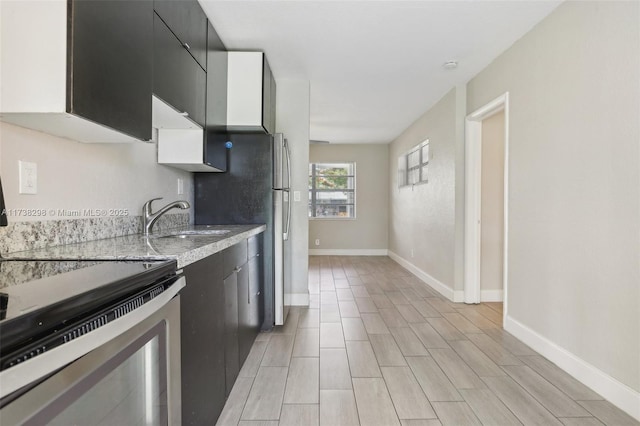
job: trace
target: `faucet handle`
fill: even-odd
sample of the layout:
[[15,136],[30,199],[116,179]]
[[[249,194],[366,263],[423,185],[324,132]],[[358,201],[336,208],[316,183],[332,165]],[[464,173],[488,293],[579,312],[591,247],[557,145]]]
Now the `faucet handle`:
[[157,198],[153,198],[146,202],[143,206],[143,214],[151,214],[151,206],[153,201],[162,200],[163,198],[164,197],[159,197]]

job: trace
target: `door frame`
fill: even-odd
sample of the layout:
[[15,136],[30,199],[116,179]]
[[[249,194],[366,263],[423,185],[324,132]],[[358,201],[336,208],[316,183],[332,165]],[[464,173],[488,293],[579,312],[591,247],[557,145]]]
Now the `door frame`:
[[502,111],[505,117],[504,134],[504,193],[503,206],[504,210],[503,259],[503,319],[507,316],[508,287],[507,283],[508,235],[508,201],[509,175],[508,171],[509,159],[509,91],[505,93],[465,117],[465,229],[464,252],[464,302],[470,304],[480,303],[481,299],[480,278],[481,256],[481,187],[482,165],[482,121]]

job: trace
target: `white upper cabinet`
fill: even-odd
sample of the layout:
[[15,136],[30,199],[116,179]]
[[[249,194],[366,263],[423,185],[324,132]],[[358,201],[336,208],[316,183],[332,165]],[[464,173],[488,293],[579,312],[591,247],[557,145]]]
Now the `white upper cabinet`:
[[275,133],[275,114],[276,86],[268,63],[263,52],[228,52],[227,97],[227,130],[234,132],[252,132]]

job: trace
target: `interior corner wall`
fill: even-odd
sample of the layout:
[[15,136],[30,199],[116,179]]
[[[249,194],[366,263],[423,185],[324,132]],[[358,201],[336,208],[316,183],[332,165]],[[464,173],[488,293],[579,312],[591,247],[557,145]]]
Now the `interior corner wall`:
[[[309,301],[308,278],[308,170],[309,146],[310,116],[310,91],[309,80],[277,80],[276,115],[276,131],[283,133],[289,144],[291,159],[291,195],[290,200],[292,209],[290,239],[292,243],[285,250],[285,257],[291,268],[285,268],[285,277],[291,284],[291,294],[285,294],[285,300],[294,305],[308,305]],[[300,194],[297,202],[294,197],[296,193]]]
[[[616,391],[607,395],[628,406],[640,418],[640,269],[640,78],[640,2],[581,1],[564,3],[468,83],[467,90],[468,114],[509,91],[509,148],[508,325],[544,348],[576,371],[597,370],[590,375],[593,383],[612,384]],[[598,371],[623,384],[617,386]]]
[[[387,188],[389,176],[389,146],[385,144],[318,144],[310,146],[309,162],[356,162],[356,219],[309,219],[309,250],[322,250],[315,253],[337,253],[360,254],[370,253],[374,254],[385,253],[388,247],[388,221],[389,201]],[[320,245],[315,245],[315,239],[320,240]]]
[[[456,212],[461,206],[456,204],[456,187],[460,190],[465,178],[456,177],[456,164],[460,159],[459,151],[460,139],[463,135],[459,128],[461,121],[457,118],[462,113],[457,106],[459,100],[458,89],[454,88],[417,120],[390,144],[389,158],[390,206],[389,231],[389,247],[390,255],[406,265],[438,290],[453,299],[454,292],[462,290],[462,281],[457,279],[456,266],[462,264],[456,260]],[[397,172],[398,158],[425,139],[429,139],[430,153],[428,176],[428,183],[398,188]],[[464,167],[463,157],[461,167]]]

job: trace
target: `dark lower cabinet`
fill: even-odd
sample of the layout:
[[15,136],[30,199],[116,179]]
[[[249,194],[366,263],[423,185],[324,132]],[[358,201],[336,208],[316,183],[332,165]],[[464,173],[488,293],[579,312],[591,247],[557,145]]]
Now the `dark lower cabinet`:
[[239,372],[240,364],[238,338],[238,274],[234,272],[224,279],[224,316],[225,320],[224,333],[225,372],[226,393],[227,397],[231,391]]
[[182,411],[182,425],[206,425],[215,423],[224,406],[226,397],[225,388],[225,323],[224,308],[225,296],[222,272],[223,257],[220,252],[185,267],[184,271],[187,283],[181,294],[181,339]]
[[264,279],[262,257],[262,233],[185,267],[184,272],[187,283],[181,294],[182,404],[182,425],[214,425],[220,414],[254,342],[262,324],[264,313],[262,292]]
[[259,331],[259,327],[252,326],[251,316],[253,316],[254,304],[251,303],[251,296],[250,283],[252,271],[250,263],[246,263],[241,272],[242,276],[238,281],[238,301],[239,307],[238,314],[238,340],[240,364],[243,364],[249,353],[256,336]]
[[231,390],[239,372],[249,353],[262,324],[263,316],[262,282],[263,282],[261,250],[262,246],[262,233],[237,244],[223,251],[223,269],[226,276],[224,281],[225,295],[225,362],[227,395]]
[[[248,274],[248,301],[245,307],[246,315],[239,315],[239,327],[245,331],[239,335],[240,343],[240,352],[241,360],[245,360],[248,355],[257,335],[260,331],[264,317],[264,304],[263,285],[264,270],[262,246],[262,233],[248,240],[250,248],[249,253],[250,257],[247,264]],[[253,239],[258,248],[251,257],[252,252],[251,246]]]

